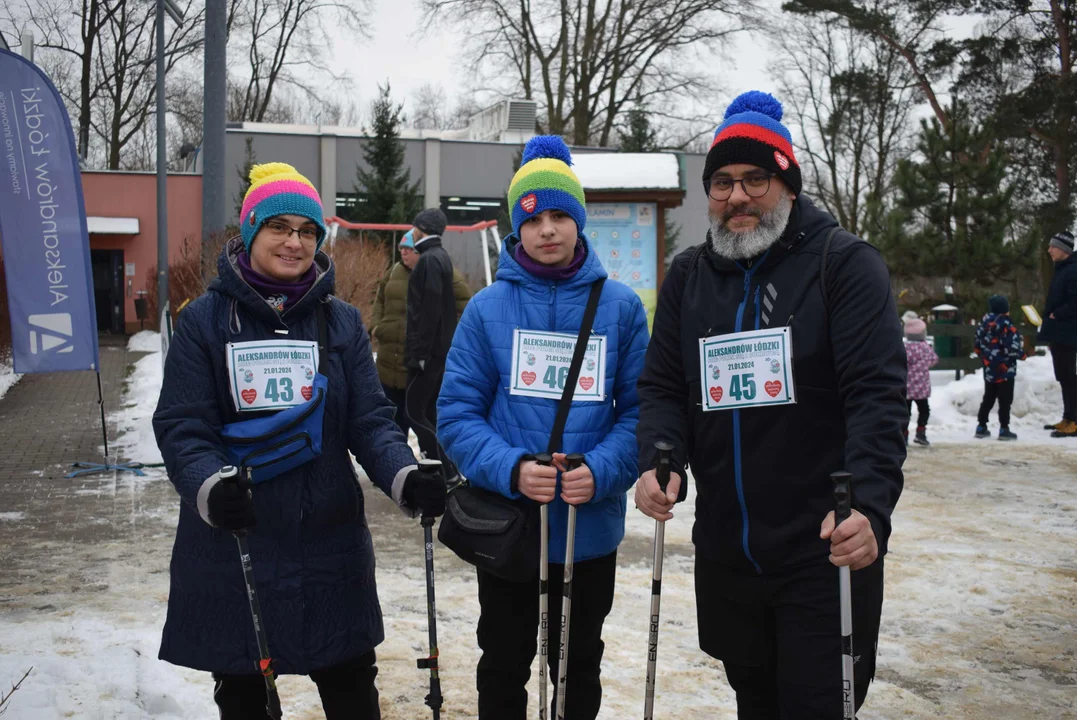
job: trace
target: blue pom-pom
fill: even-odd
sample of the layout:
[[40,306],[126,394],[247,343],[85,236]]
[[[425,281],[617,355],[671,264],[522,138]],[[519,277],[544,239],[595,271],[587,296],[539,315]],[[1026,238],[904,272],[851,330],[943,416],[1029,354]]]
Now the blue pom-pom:
[[753,90],[743,93],[734,99],[725,112],[724,118],[728,119],[734,115],[746,112],[758,112],[780,122],[783,116],[783,105],[769,93]]
[[553,135],[549,136],[536,136],[527,142],[521,158],[521,165],[535,159],[544,158],[560,160],[568,165],[572,164],[571,152],[561,137]]

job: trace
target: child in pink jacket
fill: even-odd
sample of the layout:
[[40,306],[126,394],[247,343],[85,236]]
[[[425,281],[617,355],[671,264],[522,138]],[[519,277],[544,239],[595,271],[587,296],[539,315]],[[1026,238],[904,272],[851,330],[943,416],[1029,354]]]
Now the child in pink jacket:
[[[926,342],[926,324],[920,318],[912,318],[905,321],[904,326],[908,370],[907,393],[907,402],[910,412],[914,401],[917,406],[918,413],[916,433],[914,439],[915,443],[924,446],[930,445],[926,435],[926,426],[930,413],[929,399],[931,394],[930,368],[936,365],[939,359],[933,348]],[[908,443],[908,426],[903,432]]]

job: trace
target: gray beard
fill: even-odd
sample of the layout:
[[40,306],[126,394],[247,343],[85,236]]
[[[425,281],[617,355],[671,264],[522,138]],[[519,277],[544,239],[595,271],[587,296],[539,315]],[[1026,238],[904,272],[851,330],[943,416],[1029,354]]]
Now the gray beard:
[[793,199],[783,195],[774,209],[761,215],[758,224],[754,229],[744,232],[735,232],[727,229],[722,218],[709,212],[707,217],[711,220],[710,242],[713,249],[718,255],[731,260],[742,260],[756,257],[767,250],[780,239],[786,228],[793,206]]

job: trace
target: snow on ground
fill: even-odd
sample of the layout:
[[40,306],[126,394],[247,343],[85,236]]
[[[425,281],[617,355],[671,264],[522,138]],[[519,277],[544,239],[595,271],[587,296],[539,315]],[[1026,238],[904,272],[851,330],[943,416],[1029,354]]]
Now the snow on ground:
[[[1056,445],[1077,451],[1077,439],[1054,439],[1042,428],[1045,424],[1058,422],[1062,414],[1061,392],[1059,383],[1055,380],[1050,355],[1033,357],[1018,364],[1010,429],[1019,435],[1018,442],[1024,443]],[[959,381],[954,381],[954,373],[947,371],[932,371],[933,392],[930,400],[931,410],[927,433],[931,441],[960,442],[972,442],[984,388],[982,372],[965,376]],[[997,441],[998,425],[997,403],[990,415],[989,426],[994,438],[978,441],[984,443]],[[916,422],[916,408],[914,404],[912,423]]]
[[143,331],[129,339],[128,351],[149,353],[135,362],[133,372],[128,376],[121,408],[110,415],[110,420],[116,427],[119,435],[114,444],[121,456],[129,460],[149,464],[162,462],[152,427],[152,416],[156,406],[163,378],[159,332]]
[[[906,467],[906,487],[894,518],[877,676],[860,720],[1077,718],[1077,468],[1076,441],[1048,441],[1035,424],[1058,416],[1046,374],[1036,359],[1020,366],[1018,386],[1021,442],[1007,444],[970,438],[980,381],[977,377],[936,387],[932,448],[912,448]],[[12,699],[11,718],[203,718],[215,716],[210,676],[156,660],[168,589],[168,570],[178,499],[161,470],[152,469],[146,478],[92,476],[69,480],[38,477],[35,503],[5,508],[0,533],[0,687],[16,680],[33,664],[34,670]],[[422,531],[364,478],[368,520],[375,542],[387,640],[378,650],[384,720],[427,718],[428,674],[415,669],[415,659],[427,653]],[[697,649],[691,529],[693,495],[667,525],[656,717],[694,720],[735,718],[735,703],[719,664]],[[603,720],[636,717],[642,710],[654,523],[630,507],[625,540],[620,548],[616,598],[605,632]],[[439,638],[446,720],[474,718],[477,604],[474,571],[438,544],[435,555]],[[140,459],[157,455],[150,435],[138,436],[138,424],[148,425],[160,364],[157,354],[141,359],[130,379],[124,411],[127,454]],[[287,718],[320,718],[316,689],[307,678],[284,677],[279,684]],[[532,717],[537,713],[532,679]]]
[[2,398],[11,387],[21,378],[21,374],[15,374],[13,370],[13,359],[9,350],[0,350],[0,398]]
[[161,340],[159,332],[145,330],[134,334],[128,341],[128,352],[155,352],[159,353],[161,350]]

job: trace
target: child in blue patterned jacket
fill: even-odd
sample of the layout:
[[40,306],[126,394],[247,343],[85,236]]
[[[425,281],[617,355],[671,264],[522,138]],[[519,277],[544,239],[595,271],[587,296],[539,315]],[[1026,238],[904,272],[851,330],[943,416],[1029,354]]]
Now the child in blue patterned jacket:
[[978,414],[978,424],[975,435],[978,439],[991,436],[987,426],[989,415],[997,399],[999,404],[999,441],[1017,440],[1017,435],[1009,430],[1010,411],[1014,396],[1015,381],[1018,361],[1028,359],[1023,347],[1023,338],[1010,319],[1008,299],[1002,295],[994,295],[989,300],[989,311],[982,319],[977,331],[975,343],[975,352],[982,360],[984,367],[984,395]]

